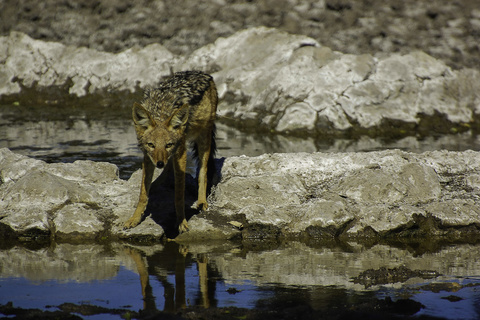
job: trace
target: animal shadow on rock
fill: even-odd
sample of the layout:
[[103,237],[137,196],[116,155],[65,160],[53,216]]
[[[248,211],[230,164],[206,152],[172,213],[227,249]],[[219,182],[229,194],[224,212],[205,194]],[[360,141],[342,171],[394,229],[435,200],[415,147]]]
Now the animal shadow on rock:
[[[163,228],[166,236],[170,239],[174,239],[180,233],[176,224],[176,213],[174,201],[175,193],[175,185],[173,164],[170,160],[159,176],[152,183],[149,194],[149,201],[144,213],[142,221],[151,214],[152,219]],[[185,216],[188,222],[193,215],[197,214],[201,211],[192,207],[198,198],[198,181],[191,174],[185,173]],[[214,174],[207,173],[208,177],[207,190],[207,199],[210,194],[212,189],[220,180],[220,174],[225,158],[215,159],[215,170]],[[197,169],[197,177],[198,175],[198,167]]]

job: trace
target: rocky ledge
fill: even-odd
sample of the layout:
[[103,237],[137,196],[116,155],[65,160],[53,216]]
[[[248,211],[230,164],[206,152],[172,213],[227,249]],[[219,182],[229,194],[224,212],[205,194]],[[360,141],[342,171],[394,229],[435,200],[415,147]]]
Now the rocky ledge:
[[[480,240],[480,153],[471,151],[461,152],[436,151],[417,154],[394,150],[360,153],[318,153],[266,154],[256,157],[234,157],[217,160],[218,178],[209,197],[210,209],[198,214],[190,209],[190,231],[177,237],[179,241],[241,238],[245,240],[252,239],[304,238],[323,239],[343,238],[348,239],[368,238],[377,239],[418,239],[428,237],[445,237],[449,239],[473,241]],[[139,170],[127,181],[118,178],[118,169],[114,164],[86,161],[50,164],[14,153],[7,149],[0,149],[0,235],[2,239],[36,240],[40,239],[73,240],[103,239],[156,240],[166,237],[176,237],[174,229],[173,188],[169,172],[162,172],[153,185],[147,217],[138,227],[123,231],[123,224],[132,213],[136,204],[141,175]],[[187,176],[186,205],[190,206],[195,199],[195,182],[191,176]]]
[[[35,40],[22,33],[11,32],[9,36],[0,37],[0,81],[0,101],[8,102],[25,100],[25,92],[33,90],[33,96],[41,96],[40,100],[54,100],[49,95],[55,87],[63,96],[86,97],[93,95],[106,96],[111,99],[120,94],[141,92],[143,88],[155,85],[172,71],[191,69],[203,70],[213,75],[217,84],[220,100],[218,112],[220,120],[242,127],[283,133],[310,134],[328,134],[363,133],[386,136],[419,134],[427,135],[431,132],[456,132],[478,127],[480,116],[480,72],[476,69],[465,68],[454,71],[444,63],[418,50],[405,54],[346,54],[329,49],[308,36],[290,34],[272,28],[259,27],[240,31],[227,38],[221,38],[185,56],[175,55],[159,44],[152,44],[143,48],[131,48],[119,53],[109,53],[81,47],[73,47],[58,43]],[[117,107],[122,98],[116,103],[106,103],[109,108]],[[92,99],[91,103],[101,105],[101,99]]]

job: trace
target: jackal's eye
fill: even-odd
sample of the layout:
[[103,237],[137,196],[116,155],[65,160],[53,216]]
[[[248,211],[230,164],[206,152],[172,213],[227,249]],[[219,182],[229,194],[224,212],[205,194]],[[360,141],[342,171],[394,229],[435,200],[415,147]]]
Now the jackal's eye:
[[156,148],[155,147],[155,145],[154,144],[150,142],[151,143],[147,143],[147,146],[152,149]]
[[168,149],[174,146],[174,143],[168,143],[164,146]]

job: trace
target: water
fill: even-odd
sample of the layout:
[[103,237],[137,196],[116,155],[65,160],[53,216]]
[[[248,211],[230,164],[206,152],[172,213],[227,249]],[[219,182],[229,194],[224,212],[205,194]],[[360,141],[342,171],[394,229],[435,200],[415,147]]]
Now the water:
[[[292,241],[285,243],[204,243],[185,246],[173,243],[144,246],[117,243],[101,244],[80,244],[52,243],[48,247],[32,248],[16,244],[0,244],[0,307],[12,303],[14,307],[47,311],[64,310],[88,319],[119,319],[140,310],[175,312],[197,307],[203,310],[218,310],[239,313],[237,318],[245,318],[247,310],[255,310],[260,315],[305,315],[315,318],[337,319],[339,315],[352,314],[424,315],[449,319],[480,319],[480,270],[479,245],[471,244],[444,245],[419,243],[399,246],[340,243],[315,244]],[[7,147],[16,152],[50,162],[71,162],[81,159],[112,162],[119,166],[121,178],[127,179],[139,167],[143,157],[138,148],[129,108],[105,109],[89,107],[63,108],[57,105],[36,107],[14,104],[0,106],[0,147]],[[272,152],[324,152],[365,151],[394,148],[415,152],[440,149],[457,150],[480,150],[480,138],[471,132],[453,135],[434,135],[422,138],[411,136],[396,140],[365,137],[350,139],[322,139],[318,137],[295,138],[268,134],[248,134],[218,122],[218,158],[245,154],[251,156]],[[431,270],[441,275],[428,279],[416,277],[396,282],[386,282],[370,286],[352,281],[367,269],[394,268],[404,266],[411,270]]]
[[[240,243],[211,243],[180,245],[172,242],[147,246],[137,246],[129,244],[57,244],[37,250],[15,245],[0,251],[0,306],[11,301],[15,307],[46,310],[50,311],[69,307],[78,313],[98,307],[104,308],[100,314],[102,319],[118,319],[128,311],[135,312],[140,310],[176,312],[186,307],[219,308],[234,307],[248,309],[273,309],[285,307],[288,302],[303,305],[314,311],[335,315],[343,312],[345,308],[372,311],[387,300],[393,303],[407,299],[413,303],[421,303],[422,307],[395,311],[405,315],[409,313],[441,317],[448,319],[477,319],[480,315],[480,262],[478,258],[479,245],[446,246],[433,252],[418,254],[412,250],[380,245],[369,247],[354,243],[338,245],[314,245],[293,241],[260,250],[250,249]],[[414,277],[402,282],[366,286],[353,281],[362,271],[384,267],[392,268],[400,265],[415,270],[434,270],[442,275],[428,279]]]
[[[131,118],[131,109],[124,107],[105,109],[94,106],[70,107],[66,108],[56,105],[44,106],[0,105],[0,148],[6,147],[16,152],[50,162],[70,162],[87,159],[97,161],[108,161],[119,166],[121,178],[127,179],[136,170],[141,167],[142,155],[137,146],[137,141]],[[291,137],[279,135],[246,133],[225,125],[220,120],[217,124],[217,157],[226,157],[242,155],[254,156],[266,153],[283,152],[348,152],[369,151],[395,148],[415,152],[444,149],[456,151],[471,149],[480,151],[480,136],[470,131],[459,134],[443,135],[434,135],[427,137],[410,136],[395,140],[363,136],[352,139],[342,138],[337,139],[317,137]]]

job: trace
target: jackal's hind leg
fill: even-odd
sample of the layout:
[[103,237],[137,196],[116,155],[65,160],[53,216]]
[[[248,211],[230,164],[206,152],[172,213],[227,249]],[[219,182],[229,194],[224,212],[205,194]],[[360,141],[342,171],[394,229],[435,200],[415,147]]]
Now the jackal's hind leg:
[[135,211],[133,215],[128,219],[124,225],[124,229],[132,228],[136,226],[141,222],[143,214],[145,210],[148,203],[148,196],[152,180],[155,167],[147,155],[144,155],[144,159],[142,167],[142,179],[139,198],[137,206]]

